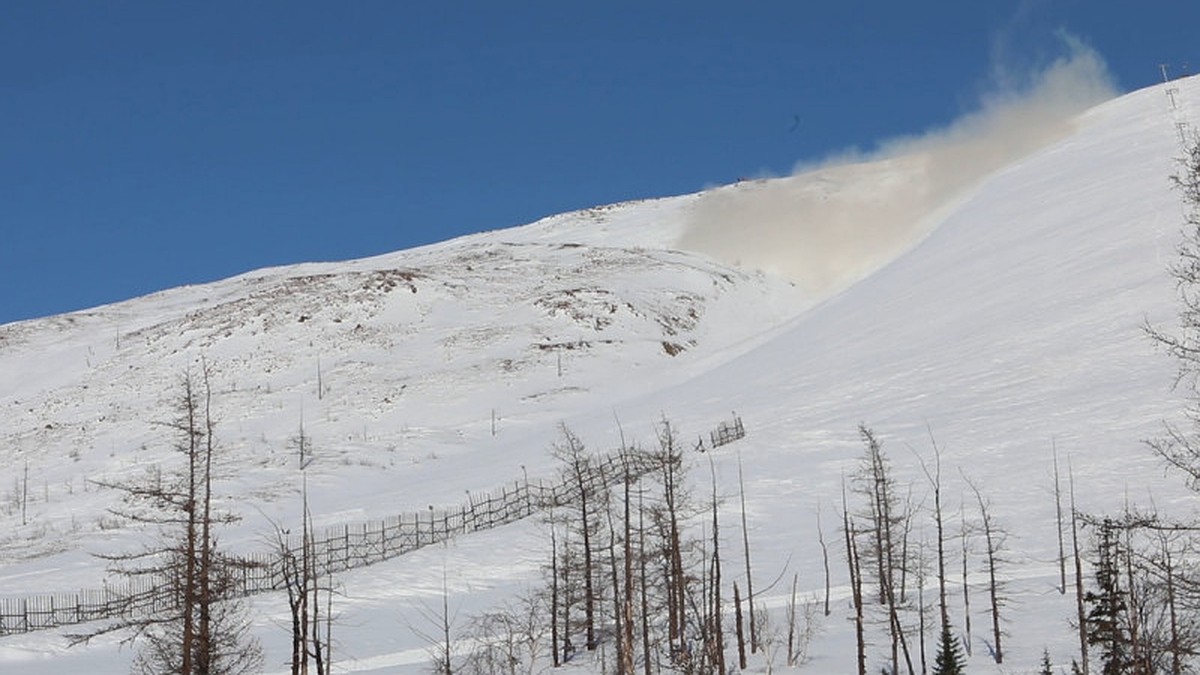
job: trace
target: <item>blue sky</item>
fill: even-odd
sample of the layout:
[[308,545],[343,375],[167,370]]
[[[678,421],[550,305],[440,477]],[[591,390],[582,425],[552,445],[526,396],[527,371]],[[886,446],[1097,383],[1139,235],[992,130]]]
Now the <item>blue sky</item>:
[[685,193],[748,176],[787,174],[796,164],[944,125],[972,108],[1001,79],[1036,70],[1061,53],[1064,30],[1099,51],[1123,92],[1156,83],[1164,61],[1179,75],[1190,60],[1200,69],[1196,37],[1200,5],[1193,0],[788,1],[438,2],[105,2],[14,0],[0,8],[0,323],[81,309],[187,283],[206,282],[269,265],[361,257],[530,221],[554,213],[627,199]]

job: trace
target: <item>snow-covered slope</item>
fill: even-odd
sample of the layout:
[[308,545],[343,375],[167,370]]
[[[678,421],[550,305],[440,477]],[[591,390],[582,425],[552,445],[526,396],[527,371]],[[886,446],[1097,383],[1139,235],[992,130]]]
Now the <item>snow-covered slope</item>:
[[[0,462],[30,473],[45,502],[24,527],[10,502],[3,560],[32,559],[35,567],[46,564],[45,554],[60,551],[71,559],[96,536],[113,539],[102,506],[112,493],[81,498],[89,480],[112,480],[143,469],[170,446],[159,423],[170,421],[182,371],[206,360],[219,395],[221,444],[245,494],[257,508],[272,509],[297,486],[290,440],[303,425],[318,447],[318,470],[336,485],[356,486],[354,502],[329,505],[329,519],[352,513],[386,513],[449,500],[517,474],[522,461],[495,461],[492,471],[464,471],[456,461],[429,463],[437,475],[418,465],[428,458],[455,458],[476,465],[475,450],[495,447],[492,418],[507,442],[544,446],[545,430],[577,409],[602,409],[637,392],[682,380],[746,349],[803,304],[803,297],[785,281],[722,267],[697,256],[670,250],[579,243],[573,233],[596,236],[588,227],[609,218],[597,209],[509,233],[496,233],[352,263],[296,266],[258,272],[208,285],[178,289],[94,310],[0,327],[0,372],[4,373]],[[624,229],[652,229],[657,205],[632,204],[614,210],[625,217]],[[47,585],[77,584],[80,580],[56,575]],[[410,478],[429,488],[413,493]],[[558,241],[545,241],[545,229],[557,234]],[[68,524],[62,521],[62,508],[73,512]]]
[[[1128,499],[1188,511],[1191,498],[1140,443],[1180,409],[1169,363],[1142,334],[1143,321],[1171,322],[1174,290],[1165,270],[1180,232],[1180,206],[1168,183],[1180,145],[1163,91],[1151,88],[1104,104],[1078,119],[1076,132],[991,175],[897,257],[855,285],[827,298],[808,294],[784,280],[671,249],[682,236],[698,196],[619,204],[361,261],[271,269],[212,284],[174,290],[80,313],[0,327],[0,596],[100,585],[104,569],[88,553],[120,549],[136,537],[104,515],[114,496],[87,481],[126,475],[170,452],[162,428],[181,371],[202,357],[213,367],[221,438],[230,477],[224,484],[245,518],[224,540],[245,550],[260,546],[270,518],[286,522],[297,512],[298,477],[289,443],[302,421],[317,450],[308,485],[320,522],[332,523],[457,503],[463,494],[529,473],[550,473],[547,449],[563,420],[594,448],[615,447],[620,430],[645,442],[663,415],[692,438],[736,410],[746,420],[747,439],[712,453],[724,492],[736,489],[735,449],[745,461],[749,526],[761,578],[798,572],[805,590],[819,588],[818,509],[832,533],[842,477],[853,472],[861,447],[855,427],[866,422],[882,437],[902,483],[925,495],[917,455],[931,459],[930,433],[941,445],[954,507],[969,475],[992,501],[994,517],[1010,530],[1009,664],[1016,673],[1033,669],[1045,646],[1060,664],[1071,658],[1070,599],[1058,594],[1050,448],[1073,465],[1081,509],[1100,512]],[[547,546],[532,523],[480,534],[344,575],[339,646],[344,672],[420,672],[426,665],[422,641],[410,629],[450,568],[454,605],[471,612],[533,582]],[[130,654],[103,640],[67,651],[59,633],[0,638],[0,671],[123,673]],[[811,672],[850,672],[852,637],[842,601],[814,645]],[[278,597],[254,599],[270,669],[283,670],[286,607]],[[31,489],[25,525],[16,496],[27,465]],[[1200,105],[1200,83],[1179,82],[1186,106]],[[782,606],[784,584],[764,592],[764,605]],[[980,643],[971,666],[982,670],[989,661]]]

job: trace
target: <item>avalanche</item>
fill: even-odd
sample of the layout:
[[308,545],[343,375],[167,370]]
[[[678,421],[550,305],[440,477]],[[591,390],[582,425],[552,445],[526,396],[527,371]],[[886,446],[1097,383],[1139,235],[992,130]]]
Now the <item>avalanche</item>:
[[[1189,514],[1193,497],[1141,444],[1182,409],[1181,395],[1172,391],[1173,364],[1143,336],[1143,322],[1170,326],[1175,292],[1167,273],[1183,221],[1168,179],[1180,150],[1175,117],[1159,87],[1105,102],[1078,116],[1067,134],[996,169],[949,207],[939,209],[854,284],[815,290],[759,270],[678,249],[704,194],[602,207],[371,259],[263,270],[209,285],[181,288],[83,312],[0,326],[0,531],[0,599],[102,586],[106,571],[92,553],[130,549],[146,534],[105,515],[116,497],[90,481],[125,477],[171,452],[162,428],[179,372],[203,356],[214,367],[219,436],[226,474],[218,488],[243,517],[221,540],[237,551],[262,550],[273,521],[297,522],[300,480],[290,442],[302,424],[315,449],[307,487],[321,527],[457,504],[470,492],[554,472],[548,449],[563,421],[594,450],[613,449],[624,435],[649,445],[662,418],[693,440],[736,412],[745,422],[747,438],[688,461],[713,461],[724,500],[722,534],[738,546],[737,457],[745,464],[747,518],[761,606],[782,610],[795,572],[807,599],[823,588],[817,526],[836,533],[841,486],[863,452],[856,426],[865,422],[882,438],[900,484],[927,500],[920,460],[932,458],[931,435],[941,448],[952,521],[975,516],[963,476],[975,481],[992,502],[992,516],[1009,531],[1006,669],[1032,672],[1046,648],[1056,664],[1068,664],[1077,645],[1068,623],[1074,601],[1058,592],[1051,450],[1072,466],[1080,509],[1111,512],[1127,501]],[[537,583],[550,544],[533,518],[338,576],[334,657],[340,672],[425,672],[430,661],[422,638],[447,571],[450,604],[461,620]],[[0,638],[0,671],[24,673],[125,673],[131,654],[112,637],[69,649],[60,629]],[[842,557],[834,555],[834,608],[814,639],[809,672],[852,672],[854,648]],[[270,672],[285,672],[289,645],[284,598],[264,594],[251,599]],[[883,170],[902,183],[908,162],[841,167],[837,180],[847,193],[867,192]],[[1200,104],[1200,80],[1178,81],[1185,112]],[[970,670],[994,668],[978,630]],[[716,189],[752,198],[761,185],[751,182]],[[961,625],[961,589],[954,589],[952,616]],[[730,582],[746,573],[730,560]]]

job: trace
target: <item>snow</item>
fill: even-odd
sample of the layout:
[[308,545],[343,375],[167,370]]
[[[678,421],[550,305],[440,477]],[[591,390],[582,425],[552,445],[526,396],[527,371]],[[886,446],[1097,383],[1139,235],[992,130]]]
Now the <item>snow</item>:
[[[1127,500],[1189,514],[1195,497],[1142,444],[1178,415],[1184,396],[1171,390],[1173,364],[1143,335],[1143,323],[1172,325],[1174,286],[1166,272],[1181,230],[1180,204],[1167,179],[1180,152],[1173,117],[1160,87],[1111,100],[1077,119],[1074,132],[988,176],[857,283],[818,294],[771,274],[729,266],[677,249],[700,195],[618,204],[358,261],[266,269],[208,285],[181,288],[83,312],[0,326],[0,597],[100,586],[106,572],[92,553],[126,549],[142,535],[105,519],[115,496],[87,482],[130,475],[170,453],[162,429],[180,372],[203,355],[214,370],[218,425],[228,478],[221,486],[244,519],[222,539],[237,550],[260,550],[271,520],[295,522],[300,481],[288,443],[302,422],[317,451],[307,479],[318,526],[461,503],[464,493],[554,471],[548,450],[561,420],[595,450],[617,446],[620,431],[647,444],[664,415],[691,439],[737,412],[746,421],[747,438],[711,453],[723,495],[735,496],[738,454],[745,464],[749,526],[759,589],[777,576],[798,573],[806,595],[821,587],[817,511],[833,534],[843,476],[852,473],[862,450],[856,427],[865,422],[881,437],[901,483],[926,496],[918,458],[932,459],[931,435],[941,449],[951,510],[967,499],[965,474],[991,499],[993,516],[1011,532],[1006,669],[993,666],[977,640],[972,671],[1029,672],[1047,648],[1057,664],[1069,663],[1076,644],[1067,622],[1074,600],[1058,593],[1051,451],[1072,466],[1081,510],[1111,512]],[[465,618],[535,584],[549,545],[536,523],[528,520],[338,576],[337,673],[425,672],[424,610],[441,592],[443,568],[449,572],[452,605]],[[126,672],[132,653],[110,638],[68,649],[63,630],[0,638],[0,672]],[[854,647],[839,557],[835,555],[835,607],[814,644],[810,672],[851,672]],[[287,609],[282,597],[258,596],[251,600],[270,672],[285,672]],[[31,489],[27,525],[15,500],[27,465]],[[1189,109],[1200,100],[1200,80],[1176,82]],[[725,506],[725,536],[740,537],[733,499]],[[763,605],[782,608],[787,588],[763,590]],[[858,171],[858,189],[867,189],[879,165]],[[854,186],[852,165],[839,171],[839,181]],[[754,182],[718,189],[753,192]]]

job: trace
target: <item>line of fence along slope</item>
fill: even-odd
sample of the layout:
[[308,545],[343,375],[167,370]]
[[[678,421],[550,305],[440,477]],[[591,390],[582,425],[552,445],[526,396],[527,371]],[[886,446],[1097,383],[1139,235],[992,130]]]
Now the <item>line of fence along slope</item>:
[[[385,561],[463,534],[491,529],[527,518],[533,514],[572,503],[580,496],[578,477],[563,475],[553,482],[518,480],[482,495],[469,495],[466,502],[457,507],[437,509],[326,527],[313,535],[308,542],[318,568],[324,574],[336,573]],[[13,598],[0,598],[0,637],[96,621],[132,617],[170,609],[178,600],[168,587],[153,578],[141,578],[104,588]],[[285,589],[286,574],[284,557],[277,551],[252,553],[238,558],[235,594],[248,595]],[[589,456],[594,470],[584,474],[585,490],[591,492],[617,485],[627,474],[639,477],[656,468],[649,454],[634,451]],[[706,441],[700,438],[694,448],[703,452],[735,441],[746,435],[741,419],[735,416],[731,421],[720,423]],[[300,536],[292,536],[287,545],[298,556],[303,545]]]

